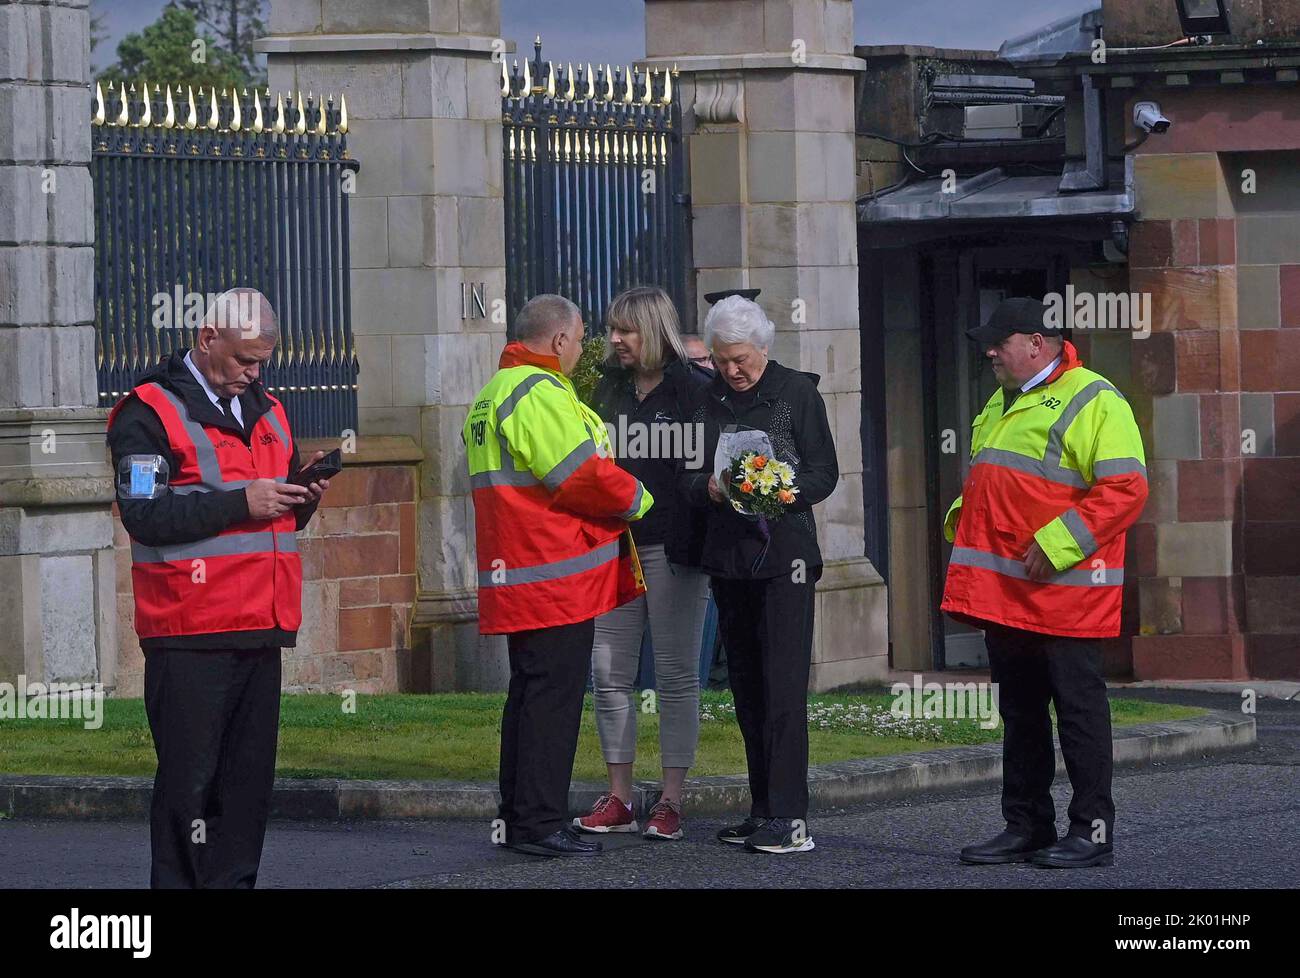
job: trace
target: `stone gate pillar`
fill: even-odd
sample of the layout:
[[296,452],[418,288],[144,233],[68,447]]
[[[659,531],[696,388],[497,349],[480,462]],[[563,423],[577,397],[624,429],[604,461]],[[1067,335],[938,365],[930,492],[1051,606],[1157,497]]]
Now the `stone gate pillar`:
[[115,572],[111,517],[112,485],[105,444],[105,411],[98,407],[94,326],[93,197],[89,169],[91,124],[88,0],[67,0],[57,5],[20,0],[0,6],[0,682],[14,682],[20,673],[30,682],[101,682],[111,690],[116,680]]
[[727,288],[760,287],[759,301],[779,331],[772,354],[786,365],[819,374],[840,460],[841,484],[817,512],[826,569],[819,586],[811,687],[818,689],[883,677],[887,670],[887,607],[884,583],[864,554],[860,360],[855,185],[854,73],[866,66],[853,55],[852,0],[646,0],[646,63],[656,68],[678,65],[689,155],[692,232],[699,323],[706,312],[704,293]]
[[360,435],[410,436],[422,450],[418,510],[418,590],[412,645],[434,689],[503,689],[508,677],[503,642],[478,637],[473,515],[460,431],[472,397],[493,373],[505,338],[505,320],[491,314],[505,293],[500,84],[500,0],[271,0],[270,35],[256,44],[268,57],[270,90],[344,93],[348,101],[351,152],[361,165],[350,207],[352,318],[359,361]]

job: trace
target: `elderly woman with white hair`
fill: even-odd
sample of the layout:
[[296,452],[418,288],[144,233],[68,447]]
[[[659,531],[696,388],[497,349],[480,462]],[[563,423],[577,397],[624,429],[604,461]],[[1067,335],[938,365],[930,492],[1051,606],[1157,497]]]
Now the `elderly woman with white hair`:
[[680,487],[691,504],[708,510],[701,569],[710,576],[725,648],[738,721],[745,744],[752,804],[750,816],[743,824],[723,829],[717,838],[753,851],[780,853],[806,851],[814,847],[806,822],[808,798],[807,691],[811,658],[815,588],[823,565],[811,506],[829,497],[838,482],[838,462],[824,402],[817,390],[818,376],[791,369],[768,357],[776,329],[758,304],[734,294],[712,306],[703,330],[717,370],[691,420],[704,425],[705,460],[713,460],[723,431],[752,430],[766,432],[776,459],[793,467],[797,494],[781,519],[762,521],[737,513],[712,472],[683,472]]

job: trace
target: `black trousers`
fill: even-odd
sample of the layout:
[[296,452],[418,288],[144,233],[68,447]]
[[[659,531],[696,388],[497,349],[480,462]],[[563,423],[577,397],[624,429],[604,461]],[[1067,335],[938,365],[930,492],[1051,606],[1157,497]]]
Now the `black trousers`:
[[156,649],[145,653],[145,704],[158,761],[151,806],[152,888],[220,888],[251,889],[256,882],[270,806],[275,768],[280,701],[281,663],[279,648],[227,651]]
[[[1059,741],[1074,795],[1069,806],[1070,833],[1096,841],[1113,842],[1114,807],[1112,793],[1113,752],[1110,713],[1102,667],[1102,654],[1098,640],[1050,636],[1002,626],[991,626],[985,631],[992,680],[998,687],[998,705],[1004,726],[1004,770],[1002,806],[1008,830],[1028,838],[1056,840],[1055,809],[1050,791],[1056,770],[1049,703],[1055,704]],[[1104,839],[1096,830],[1104,824]]]
[[729,678],[746,753],[752,817],[805,819],[808,806],[808,742],[807,697],[813,638],[815,579],[797,584],[785,577],[762,580],[733,580],[714,577],[712,583],[728,664]]
[[569,823],[568,796],[577,745],[585,687],[590,670],[594,635],[594,618],[572,624],[509,634],[508,647],[511,676],[502,719],[499,787],[501,798],[498,815],[506,824],[507,844],[538,841]]

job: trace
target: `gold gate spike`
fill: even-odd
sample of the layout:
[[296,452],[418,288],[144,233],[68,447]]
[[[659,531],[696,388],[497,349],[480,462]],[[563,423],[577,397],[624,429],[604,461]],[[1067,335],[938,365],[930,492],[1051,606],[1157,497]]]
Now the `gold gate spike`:
[[176,123],[175,110],[170,84],[165,91],[165,115],[162,123],[163,129],[170,129],[174,128]]
[[210,91],[210,108],[207,126],[208,130],[216,130],[219,125],[219,111],[215,86],[211,86]]
[[129,123],[129,118],[126,87],[124,82],[119,89],[120,103],[120,109],[116,123],[119,126],[127,126]]
[[92,125],[99,126],[104,125],[106,118],[106,111],[104,101],[104,95],[101,83],[96,81],[96,86],[95,99],[96,107]]
[[254,119],[252,125],[252,129],[255,134],[259,134],[263,132],[264,126],[262,110],[259,94],[255,87],[253,94]]
[[273,130],[277,135],[285,132],[286,127],[284,103],[282,94],[277,93],[276,100],[276,117],[273,124]]

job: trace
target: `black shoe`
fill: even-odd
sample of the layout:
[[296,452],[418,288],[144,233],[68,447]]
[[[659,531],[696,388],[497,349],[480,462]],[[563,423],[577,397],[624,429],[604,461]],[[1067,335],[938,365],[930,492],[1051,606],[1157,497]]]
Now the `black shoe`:
[[962,863],[974,865],[1015,863],[1027,861],[1039,851],[1054,844],[1055,839],[1049,838],[1031,839],[1008,831],[1004,831],[992,839],[982,843],[965,847],[960,851],[959,858]]
[[1034,854],[1030,862],[1037,866],[1051,868],[1080,868],[1114,865],[1113,843],[1098,844],[1078,835],[1067,835],[1064,839]]
[[750,816],[742,824],[724,828],[717,833],[716,837],[720,842],[744,845],[747,838],[769,821],[765,818]]
[[749,835],[745,842],[746,851],[780,854],[807,851],[814,849],[815,845],[804,821],[777,818],[773,818]]
[[580,856],[589,856],[601,854],[602,846],[599,841],[580,838],[565,827],[537,841],[515,843],[510,847],[518,851],[535,855],[553,857]]

